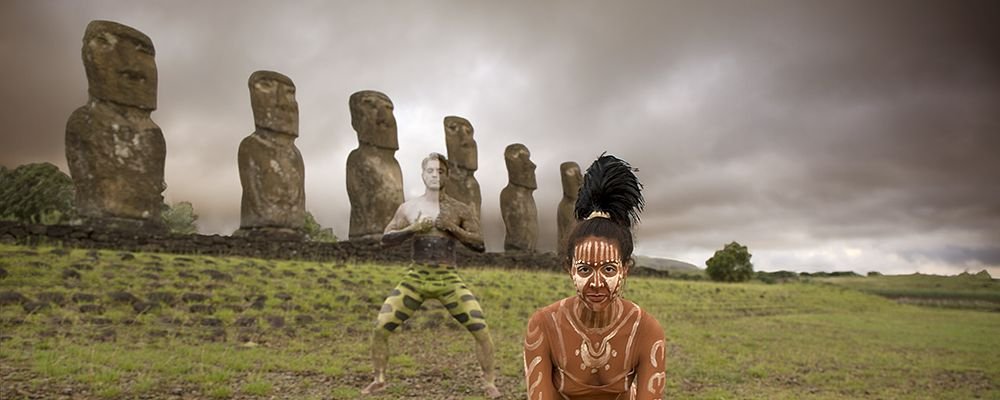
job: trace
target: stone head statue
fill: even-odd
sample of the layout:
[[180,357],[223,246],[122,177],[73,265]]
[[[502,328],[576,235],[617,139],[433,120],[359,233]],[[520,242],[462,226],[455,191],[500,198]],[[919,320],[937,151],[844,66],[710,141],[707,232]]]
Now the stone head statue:
[[291,79],[280,73],[272,71],[255,71],[248,80],[251,101],[251,105],[256,127],[293,136],[298,136],[298,107],[295,97],[295,87]]
[[456,116],[448,116],[444,118],[447,151],[452,162],[459,167],[466,170],[475,171],[478,169],[478,153],[477,144],[473,136],[474,130],[471,124],[467,119]]
[[82,55],[88,81],[90,95],[99,99],[148,110],[156,110],[157,72],[154,58],[155,52],[151,39],[146,35],[130,27],[115,22],[95,20],[88,24],[83,40]]
[[575,162],[565,162],[560,165],[561,178],[563,194],[564,196],[575,200],[578,196],[579,189],[582,184],[583,177],[581,173],[579,165]]
[[510,182],[516,185],[531,189],[537,189],[537,185],[535,175],[535,165],[530,159],[530,153],[526,146],[519,143],[515,143],[506,147],[504,156]]
[[394,107],[392,102],[385,94],[375,91],[360,91],[350,95],[349,106],[351,114],[351,123],[358,135],[359,142],[377,147],[394,150],[398,150],[397,127],[393,112]]

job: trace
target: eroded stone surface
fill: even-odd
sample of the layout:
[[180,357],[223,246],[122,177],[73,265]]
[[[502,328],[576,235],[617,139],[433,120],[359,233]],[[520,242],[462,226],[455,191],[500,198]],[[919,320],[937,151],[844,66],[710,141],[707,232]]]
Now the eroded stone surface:
[[558,206],[557,213],[557,253],[561,256],[566,255],[566,241],[576,224],[574,209],[578,196],[579,190],[582,184],[583,178],[579,165],[575,162],[565,162],[560,165],[560,171],[563,195]]
[[89,86],[89,102],[72,113],[67,123],[65,142],[67,161],[76,191],[76,206],[80,215],[88,224],[127,228],[164,230],[160,216],[163,200],[166,147],[162,132],[149,116],[156,107],[157,73],[152,42],[146,35],[130,27],[109,21],[93,21],[87,26],[83,41],[82,55]]
[[293,142],[298,136],[298,107],[295,97],[295,87],[291,79],[284,75],[273,71],[256,71],[251,76],[248,83],[256,130],[241,142],[238,152],[238,164],[242,187],[241,216],[240,228],[234,235],[265,235],[300,236],[305,223],[304,161],[299,150]]
[[506,231],[504,246],[505,251],[521,251],[532,252],[536,249],[538,228],[537,217],[537,208],[532,193],[537,187],[535,176],[535,165],[530,159],[530,152],[524,144],[515,143],[506,147],[504,156],[509,178],[509,184],[501,191],[500,198],[501,212]]
[[375,91],[359,91],[351,96],[349,102],[353,127],[357,134],[360,146],[349,154],[346,167],[346,181],[349,200],[351,204],[349,239],[378,239],[396,211],[404,201],[401,168],[394,155],[398,148],[396,121],[393,115],[393,104],[385,94]]
[[455,199],[469,206],[473,211],[478,224],[481,220],[481,206],[482,202],[480,186],[474,174],[478,169],[478,148],[474,136],[474,128],[467,119],[456,116],[448,116],[444,118],[444,123],[449,170],[448,174],[449,182],[445,187],[445,193]]

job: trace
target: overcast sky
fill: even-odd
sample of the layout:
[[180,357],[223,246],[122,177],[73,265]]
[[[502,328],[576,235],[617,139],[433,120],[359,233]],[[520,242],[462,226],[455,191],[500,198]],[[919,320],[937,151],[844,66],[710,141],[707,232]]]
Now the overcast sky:
[[678,259],[702,266],[715,250],[734,240],[748,246],[759,270],[955,273],[986,268],[1000,277],[1000,2],[992,1],[659,1],[391,2],[13,1],[0,1],[0,166],[49,161],[67,172],[64,143],[66,119],[87,100],[87,85],[80,53],[85,25],[96,18],[117,21],[146,33],[154,43],[159,74],[159,108],[151,115],[167,138],[166,201],[192,201],[203,233],[229,234],[239,226],[241,189],[235,160],[239,142],[254,130],[246,81],[254,70],[281,71],[295,81],[300,112],[299,148],[305,160],[307,208],[339,237],[347,237],[349,210],[345,181],[346,156],[358,143],[348,113],[348,95],[365,88],[385,92],[395,104],[406,198],[422,194],[418,163],[429,151],[445,152],[443,116],[460,115],[472,121],[478,143],[484,232],[489,251],[502,251],[503,225],[499,215],[499,191],[508,183],[502,153],[509,143],[525,143],[538,167],[539,249],[552,251],[555,240],[555,211],[561,195],[559,163],[574,160],[584,168],[604,150],[638,166],[648,204],[637,231],[637,253]]

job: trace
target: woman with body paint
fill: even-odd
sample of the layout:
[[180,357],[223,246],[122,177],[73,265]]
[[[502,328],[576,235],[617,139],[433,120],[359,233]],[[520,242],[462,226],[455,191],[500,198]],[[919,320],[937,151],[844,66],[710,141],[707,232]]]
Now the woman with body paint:
[[575,207],[575,216],[579,222],[568,237],[565,266],[578,294],[540,309],[529,319],[524,346],[525,376],[529,400],[582,399],[598,400],[625,399],[642,400],[662,398],[665,384],[665,340],[663,330],[657,321],[637,305],[621,297],[630,268],[634,263],[632,229],[644,204],[640,184],[628,163],[611,155],[602,155],[587,170]]

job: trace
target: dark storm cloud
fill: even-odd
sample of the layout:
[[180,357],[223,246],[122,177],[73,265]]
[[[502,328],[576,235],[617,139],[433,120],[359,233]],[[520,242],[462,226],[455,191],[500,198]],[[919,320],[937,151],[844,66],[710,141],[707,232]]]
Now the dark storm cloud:
[[525,143],[537,165],[541,249],[553,248],[555,207],[561,195],[557,165],[570,159],[584,167],[604,150],[626,159],[641,170],[648,206],[638,232],[639,251],[699,263],[732,239],[750,245],[758,268],[958,272],[971,265],[999,268],[1000,190],[995,183],[1000,159],[1000,45],[1000,8],[993,2],[635,2],[619,4],[600,2],[451,3],[443,2],[297,3],[282,5],[265,2],[158,2],[4,2],[0,32],[4,57],[0,115],[8,132],[0,135],[0,163],[8,166],[43,160],[65,167],[62,142],[66,116],[86,101],[86,84],[79,54],[83,29],[90,19],[112,19],[138,28],[154,39],[160,76],[159,109],[152,115],[168,137],[167,199],[194,201],[203,231],[227,233],[239,225],[239,187],[234,154],[239,141],[253,130],[245,78],[256,69],[275,69],[295,80],[301,117],[299,146],[306,161],[307,207],[340,236],[346,236],[348,207],[342,166],[356,140],[348,122],[347,97],[356,90],[375,89],[388,93],[396,106],[407,197],[420,194],[422,187],[414,167],[427,152],[444,150],[441,117],[460,114],[473,122],[479,146],[485,234],[490,250],[503,248],[498,196],[507,179],[501,153],[509,143]]

